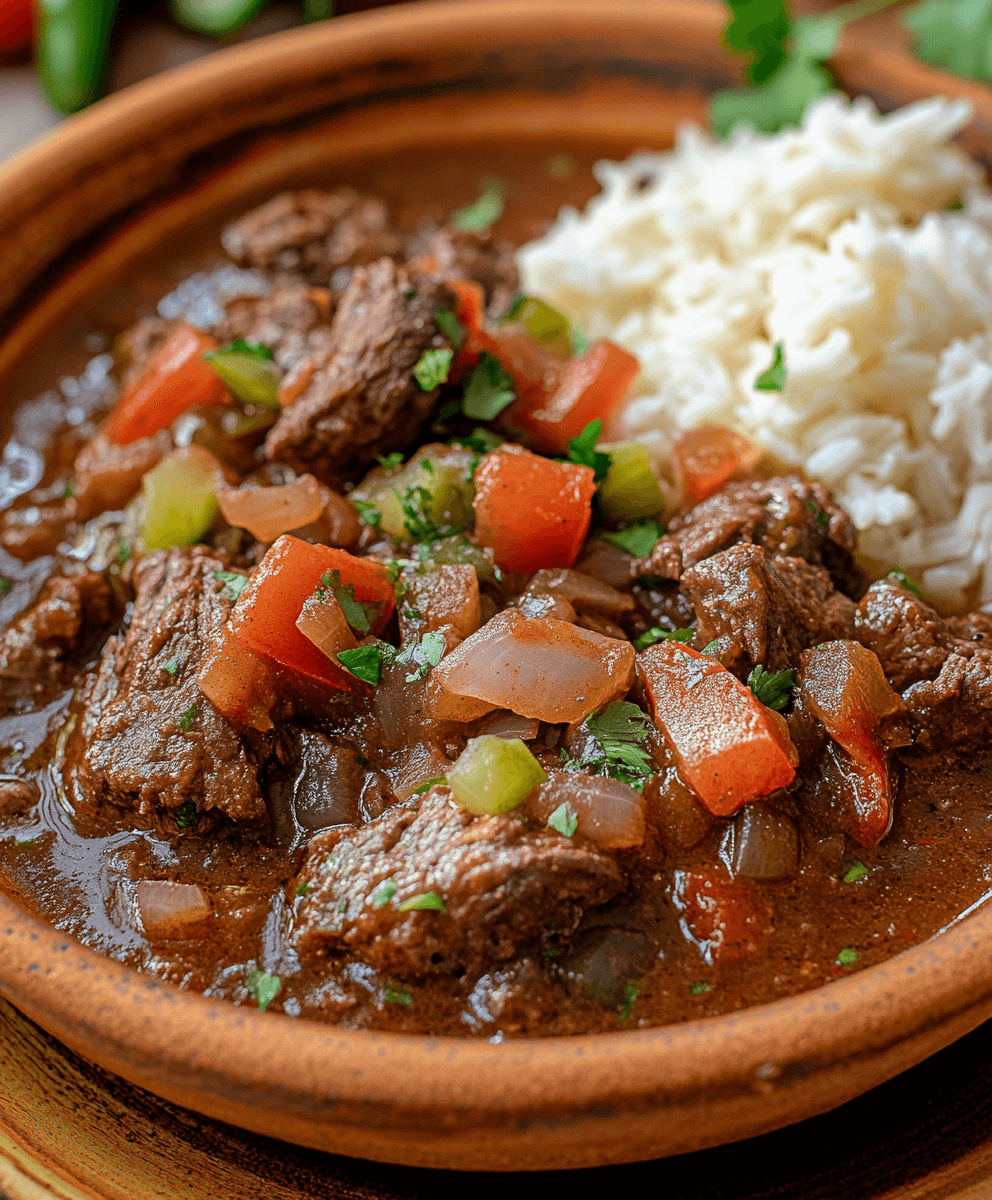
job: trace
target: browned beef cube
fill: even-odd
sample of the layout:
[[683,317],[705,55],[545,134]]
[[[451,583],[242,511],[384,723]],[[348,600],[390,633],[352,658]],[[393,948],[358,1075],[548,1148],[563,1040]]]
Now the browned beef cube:
[[836,505],[826,488],[818,482],[808,482],[794,475],[764,480],[734,482],[670,523],[668,533],[658,541],[651,555],[638,566],[641,575],[680,580],[685,571],[710,556],[738,543],[759,545],[775,556],[798,558],[826,569],[838,589],[856,598],[863,587],[860,571],[854,565],[853,556],[856,545],[856,531],[848,515]]
[[238,339],[260,343],[272,350],[276,361],[285,370],[291,369],[307,350],[307,335],[318,326],[330,324],[332,304],[331,294],[326,290],[311,287],[297,277],[279,277],[274,281],[272,289],[264,296],[240,297],[227,305],[224,319],[211,332],[223,344]]
[[490,311],[497,317],[506,312],[519,288],[514,249],[509,243],[498,240],[488,230],[479,232],[459,230],[446,225],[433,235],[425,251],[424,261],[425,269],[443,279],[464,279],[476,281],[482,286]]
[[413,276],[386,257],[366,268],[359,268],[341,300],[331,327],[320,327],[310,336],[308,348],[283,386],[298,391],[266,438],[266,455],[334,483],[358,473],[378,456],[413,444],[434,405],[438,392],[422,390],[413,376],[412,369],[427,349],[447,346],[434,321],[438,306],[454,307],[455,299],[441,282],[424,276]]
[[112,444],[103,433],[96,434],[83,448],[75,460],[73,497],[67,502],[67,508],[76,520],[85,521],[102,512],[122,509],[137,492],[144,475],[173,449],[171,432],[166,429],[124,445]]
[[964,749],[987,743],[992,721],[992,652],[980,648],[968,657],[954,652],[948,654],[935,678],[914,683],[902,694],[914,725],[914,742],[922,752]]
[[[136,595],[127,636],[111,638],[84,697],[79,733],[82,744],[74,779],[77,802],[88,806],[113,805],[145,817],[167,815],[192,802],[198,813],[222,813],[236,821],[262,821],[267,815],[258,779],[259,757],[199,690],[195,677],[208,643],[227,618],[232,605],[212,573],[225,569],[227,563],[204,547],[156,552],[140,560],[133,573]],[[199,819],[186,808],[184,820],[187,825]]]
[[[528,827],[516,814],[478,818],[451,802],[446,788],[434,787],[416,807],[394,807],[368,825],[346,836],[336,829],[314,838],[299,881],[308,888],[299,904],[296,944],[302,956],[312,960],[335,950],[353,952],[377,969],[405,976],[459,973],[512,959],[547,930],[571,933],[586,908],[604,903],[624,888],[624,877],[614,859],[578,839]],[[444,910],[401,911],[402,902],[433,892],[443,900]]]
[[834,589],[827,571],[800,558],[776,556],[755,544],[740,544],[703,560],[682,574],[682,587],[694,605],[697,620],[696,645],[719,639],[721,661],[743,677],[758,663],[770,672],[797,666],[800,651],[821,641],[853,637],[854,603],[847,597]]
[[367,264],[381,256],[400,254],[403,249],[403,238],[391,226],[386,208],[381,200],[362,196],[348,187],[329,192],[313,189],[282,193],[245,216],[225,230],[222,239],[225,250],[239,263],[256,268],[300,272],[313,284],[327,285],[338,268]]

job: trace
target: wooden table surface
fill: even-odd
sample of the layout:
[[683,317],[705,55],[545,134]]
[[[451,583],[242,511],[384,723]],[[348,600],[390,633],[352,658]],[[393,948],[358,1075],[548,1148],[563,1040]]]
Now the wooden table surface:
[[738,1144],[654,1162],[570,1173],[502,1175],[471,1175],[387,1166],[330,1156],[262,1138],[176,1108],[81,1061],[0,1000],[0,1200],[334,1200],[402,1200],[510,1194],[517,1200],[537,1200],[586,1186],[607,1198],[662,1197],[666,1200],[917,1200],[978,1200],[992,1197],[992,1022],[915,1069],[834,1112],[778,1132]]

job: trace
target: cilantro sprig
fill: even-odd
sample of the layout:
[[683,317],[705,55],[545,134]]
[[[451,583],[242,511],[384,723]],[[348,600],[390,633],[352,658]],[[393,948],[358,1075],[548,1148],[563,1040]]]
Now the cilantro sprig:
[[689,628],[681,628],[674,630],[665,630],[659,627],[653,627],[633,640],[634,649],[639,652],[660,641],[671,640],[686,643],[693,639],[696,630]]
[[914,50],[919,57],[930,64],[970,78],[986,82],[992,81],[992,0],[925,0],[907,11],[903,21],[914,36]]
[[342,583],[340,571],[336,569],[321,576],[321,584],[316,590],[318,598],[323,603],[326,592],[330,592],[337,601],[349,626],[358,633],[368,634],[373,623],[379,618],[381,610],[379,604],[368,601],[358,601],[355,596],[355,585]]
[[429,631],[418,640],[410,643],[400,651],[386,642],[376,642],[339,653],[337,657],[340,664],[354,676],[373,686],[379,684],[383,666],[392,664],[411,665],[413,670],[404,678],[409,683],[421,680],[428,674],[430,668],[439,664],[447,646],[443,631]]
[[637,558],[645,558],[651,553],[663,533],[663,529],[655,519],[646,518],[629,522],[625,528],[617,532],[600,534],[599,539],[616,546]]
[[231,571],[214,571],[211,576],[224,584],[220,594],[236,602],[247,584],[249,579],[241,574]]
[[504,209],[503,184],[496,178],[490,178],[485,181],[482,193],[474,202],[453,212],[449,218],[450,224],[463,231],[476,232],[486,230],[499,219]]
[[648,735],[650,724],[648,717],[636,704],[618,700],[587,719],[586,726],[594,741],[594,748],[586,751],[579,759],[570,759],[563,749],[562,754],[568,770],[582,770],[603,774],[626,783],[640,792],[653,773],[648,752],[644,747]]
[[922,593],[917,585],[903,572],[897,570],[893,570],[889,572],[887,577],[904,589],[917,597],[922,599]]
[[776,711],[781,711],[786,708],[791,698],[791,693],[797,681],[794,670],[786,669],[773,673],[767,673],[762,665],[757,665],[748,676],[748,686],[755,697],[764,705]]
[[281,990],[281,982],[278,975],[270,975],[253,966],[245,975],[245,987],[248,992],[257,1002],[258,1011],[265,1011]]
[[578,824],[578,813],[570,802],[565,801],[554,810],[547,820],[548,827],[566,837],[571,838],[576,831]]
[[772,364],[763,372],[758,375],[753,384],[755,390],[784,392],[787,375],[783,344],[779,342],[774,345],[774,355]]
[[580,465],[588,466],[594,470],[594,482],[598,484],[606,478],[612,463],[611,456],[607,453],[594,449],[602,432],[603,422],[599,419],[595,419],[587,424],[579,435],[569,441],[568,461]]
[[462,413],[469,419],[487,421],[492,420],[517,398],[512,378],[494,355],[484,351],[479,356],[477,363],[465,384],[462,401]]
[[433,391],[447,381],[449,375],[454,353],[451,347],[427,349],[411,370],[419,387],[426,392]]

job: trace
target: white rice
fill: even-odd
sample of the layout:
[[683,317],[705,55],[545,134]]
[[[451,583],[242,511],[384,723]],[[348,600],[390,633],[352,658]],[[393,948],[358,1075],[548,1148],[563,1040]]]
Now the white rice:
[[[519,256],[524,288],[557,306],[592,338],[609,336],[637,355],[642,369],[614,434],[637,436],[663,463],[678,431],[704,424],[728,424],[755,440],[787,467],[823,480],[856,520],[864,553],[880,570],[898,567],[917,579],[930,599],[957,607],[976,583],[983,603],[992,598],[992,318],[992,193],[981,184],[981,171],[949,141],[971,117],[968,103],[935,97],[882,117],[868,101],[829,96],[810,109],[803,128],[768,137],[742,131],[722,144],[695,127],[684,128],[672,152],[636,154],[623,164],[600,162],[595,171],[603,190],[582,212],[564,210],[547,236],[522,248]],[[776,342],[784,345],[788,379],[783,393],[755,391],[753,380],[769,365]],[[948,202],[961,197],[965,212],[945,211]]]

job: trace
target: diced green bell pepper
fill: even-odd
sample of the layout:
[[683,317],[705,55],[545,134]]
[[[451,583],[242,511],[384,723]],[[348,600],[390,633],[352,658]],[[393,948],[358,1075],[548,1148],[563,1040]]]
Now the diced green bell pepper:
[[505,739],[487,735],[469,740],[465,749],[448,773],[448,784],[457,803],[469,811],[479,815],[493,815],[507,812],[518,806],[528,794],[549,778],[522,739]]
[[278,390],[282,375],[281,369],[272,360],[234,350],[221,350],[206,355],[216,373],[236,397],[245,403],[261,407],[279,407]]
[[615,519],[628,521],[657,515],[664,507],[664,496],[650,463],[646,448],[635,440],[599,445],[598,449],[610,455],[611,463],[606,478],[599,487],[599,499],[609,515]]
[[216,489],[224,482],[215,458],[198,447],[190,446],[175,452],[145,474],[140,497],[144,512],[138,538],[145,551],[191,545],[199,540],[209,529],[217,512]]

